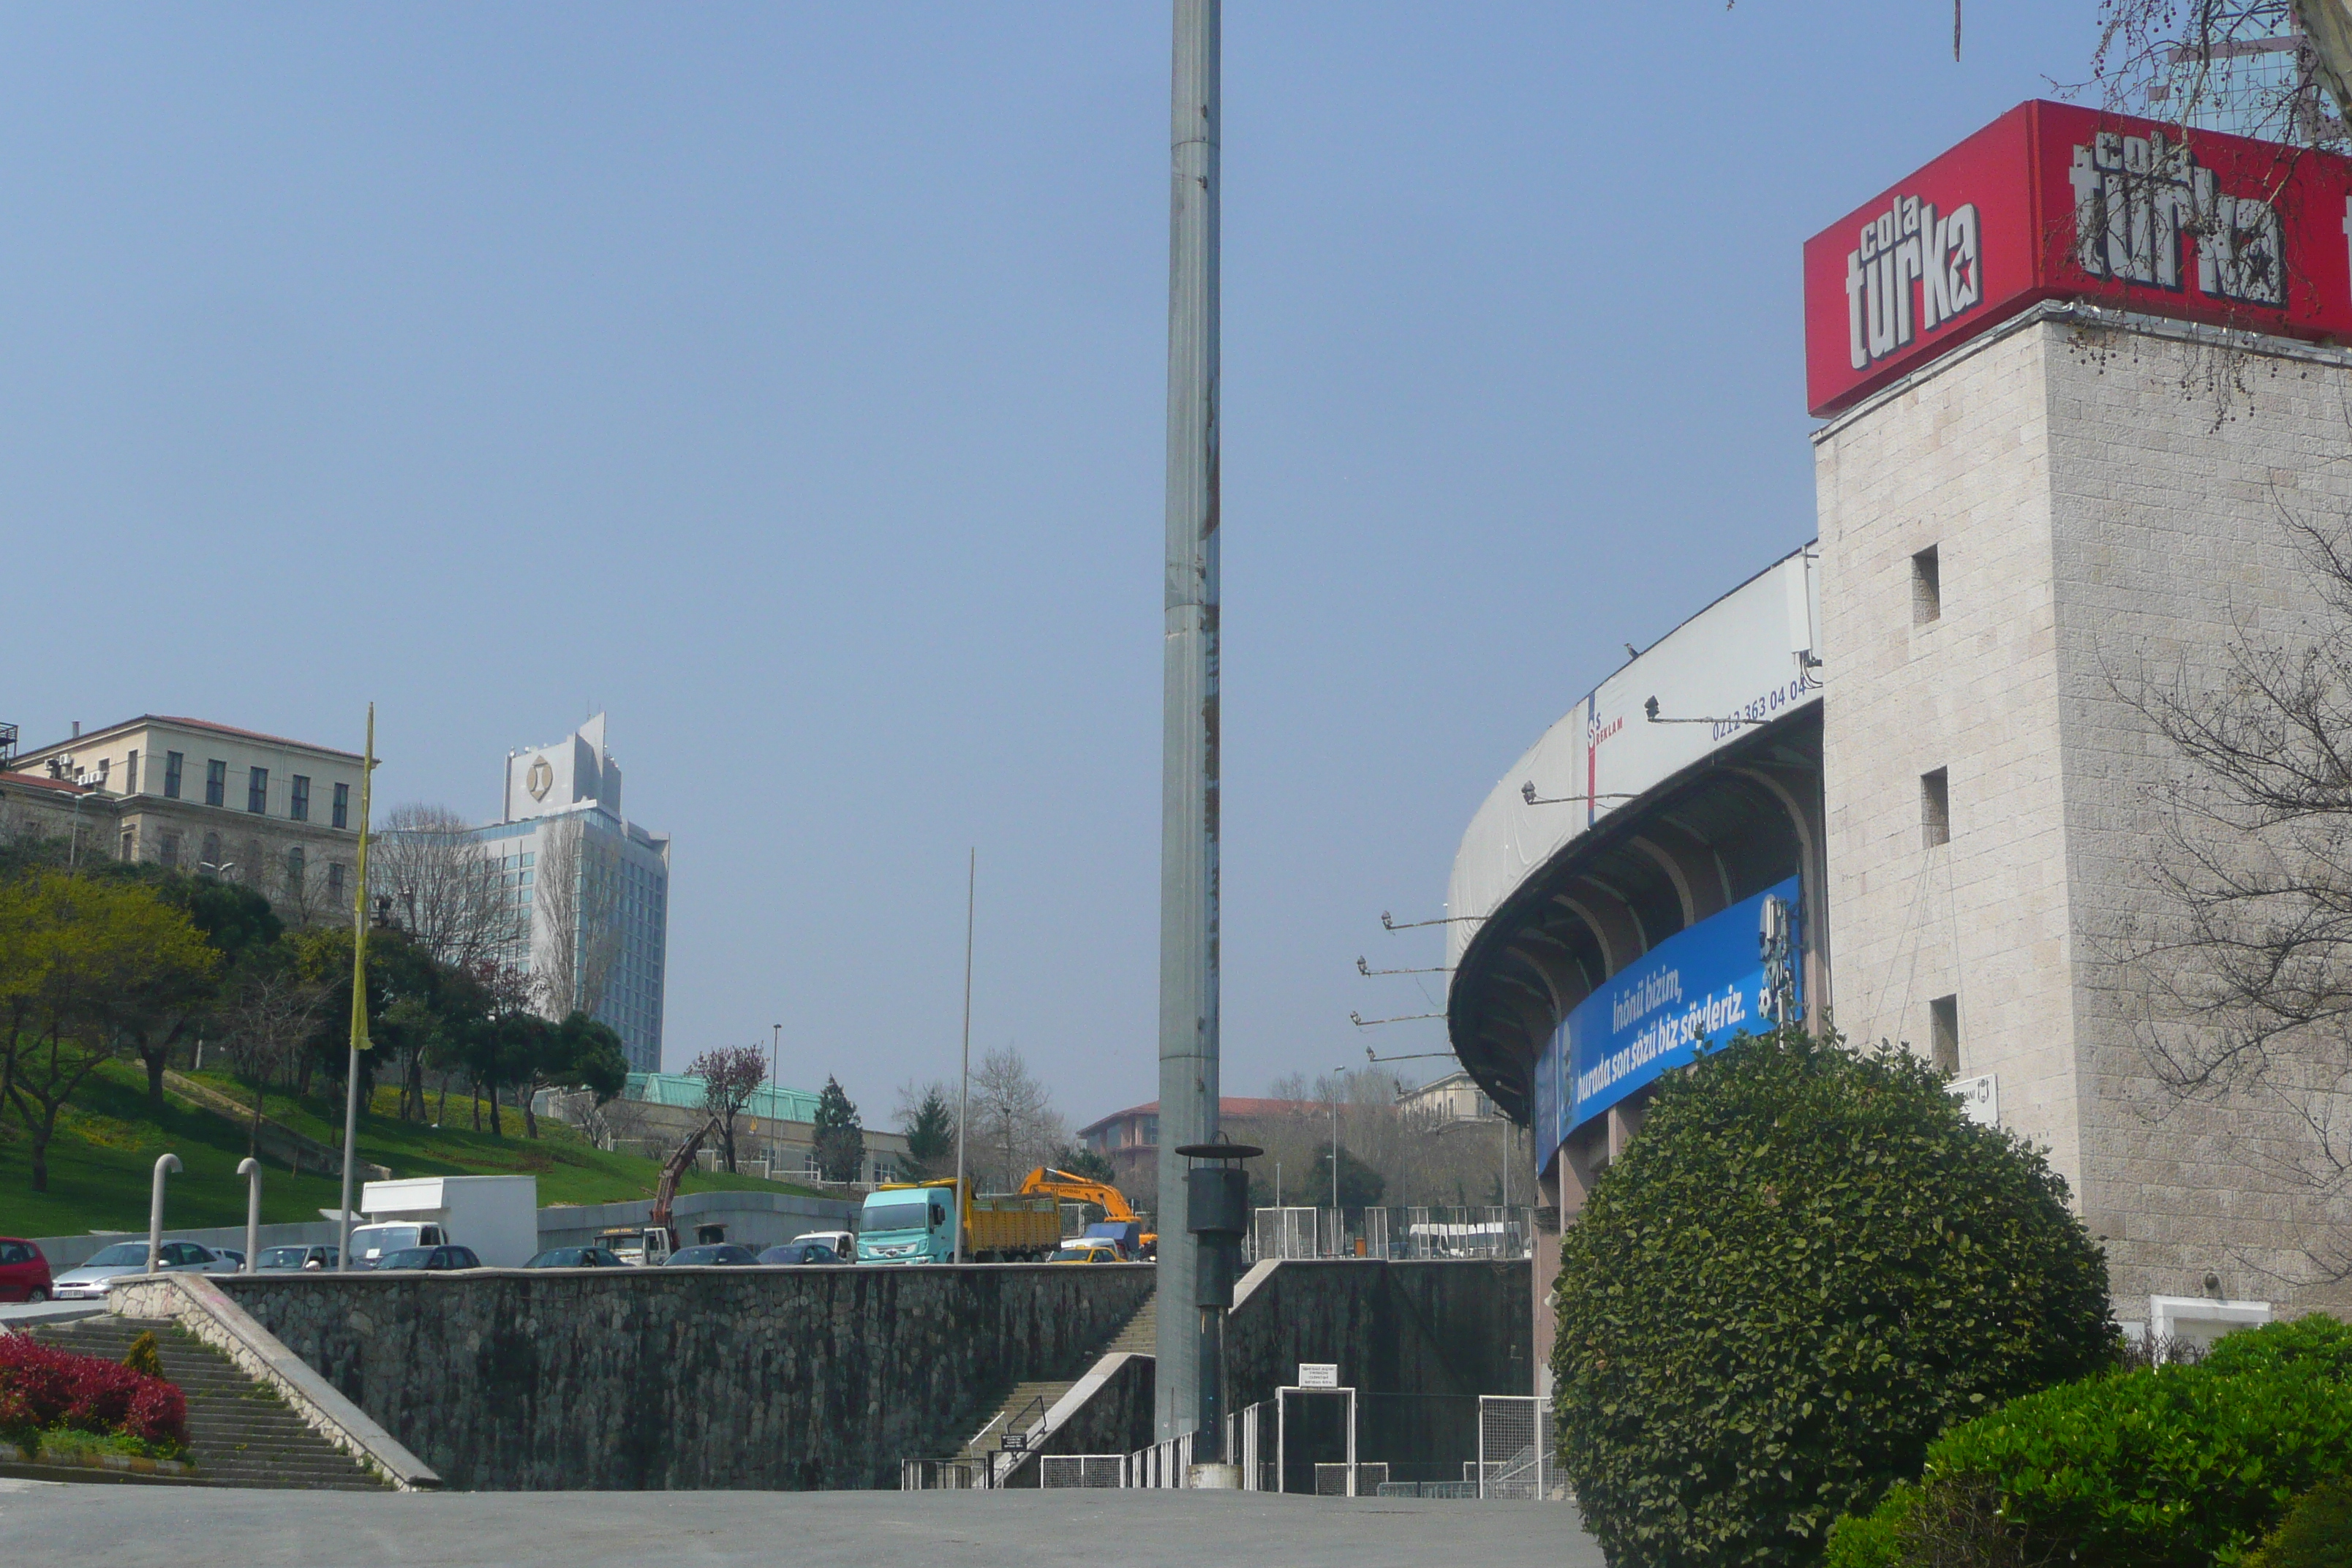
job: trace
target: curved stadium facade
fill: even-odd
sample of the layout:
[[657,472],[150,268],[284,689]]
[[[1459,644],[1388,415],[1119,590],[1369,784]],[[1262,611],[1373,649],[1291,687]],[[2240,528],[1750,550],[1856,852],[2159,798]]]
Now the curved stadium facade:
[[[1497,782],[1465,831],[1449,884],[1449,1040],[1466,1070],[1531,1137],[1538,1185],[1538,1364],[1547,1364],[1558,1230],[1637,1131],[1646,1099],[1700,1047],[1785,1015],[1932,1056],[1970,1113],[2042,1147],[2109,1257],[2111,1292],[2126,1330],[2198,1339],[2275,1314],[2347,1303],[2313,1258],[2343,1230],[2330,1187],[2296,1108],[2277,1100],[2187,1105],[2160,1090],[2147,1057],[2147,981],[2126,958],[2128,933],[2167,918],[2155,851],[2173,825],[2162,802],[2180,776],[2116,670],[2219,671],[2250,633],[2286,646],[2337,616],[2282,517],[2352,519],[2352,469],[2342,464],[2352,379],[2352,163],[2221,135],[2175,142],[2168,129],[2054,103],[2023,104],[1808,243],[1806,333],[1820,536],[1726,593],[1584,694]],[[2230,419],[2185,389],[2212,385],[2216,350],[2241,357]],[[2236,217],[2229,246],[2174,215],[2228,200]],[[2352,1118],[2352,1096],[2321,1084],[2301,1110]]]

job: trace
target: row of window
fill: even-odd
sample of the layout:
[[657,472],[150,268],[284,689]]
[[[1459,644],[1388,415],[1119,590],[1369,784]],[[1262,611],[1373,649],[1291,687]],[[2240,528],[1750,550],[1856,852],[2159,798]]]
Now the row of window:
[[[247,865],[224,859],[223,840],[218,833],[206,833],[201,840],[199,858],[189,868],[213,876],[236,877],[252,886],[265,886],[258,860],[262,851],[257,842],[247,846]],[[282,873],[284,891],[299,898],[307,887],[307,851],[299,845],[286,849]],[[182,863],[184,845],[179,833],[166,832],[160,836],[157,858],[165,868],[178,868]],[[331,900],[343,893],[346,886],[344,865],[331,861],[326,868],[325,887]],[[126,828],[121,837],[121,858],[127,861],[135,858],[136,842],[133,831]]]
[[[228,784],[228,763],[218,759],[206,760],[204,804],[217,807],[226,807]],[[185,754],[171,750],[165,753],[161,793],[167,799],[183,799],[185,770]],[[269,775],[267,766],[248,767],[245,809],[252,815],[266,815]],[[310,820],[311,780],[308,775],[294,774],[290,775],[288,817],[301,823]],[[332,787],[331,826],[349,828],[350,784],[337,782]],[[125,794],[139,793],[140,752],[132,749],[127,759]]]

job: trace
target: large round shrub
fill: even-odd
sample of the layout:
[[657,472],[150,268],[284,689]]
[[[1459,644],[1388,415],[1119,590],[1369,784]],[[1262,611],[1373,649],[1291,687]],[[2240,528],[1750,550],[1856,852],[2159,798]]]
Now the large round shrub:
[[1899,1049],[1857,1054],[1836,1040],[1790,1031],[1738,1041],[1665,1081],[1626,1154],[1596,1183],[1581,1217],[1563,1235],[1555,1354],[1561,1458],[1591,1530],[1617,1568],[1773,1568],[1813,1563],[1834,1520],[1870,1510],[1891,1483],[1917,1473],[1928,1443],[1944,1428],[2013,1396],[2113,1365],[2119,1350],[2100,1248],[2068,1209],[2064,1184],[2018,1138],[1969,1121],[1935,1069]]

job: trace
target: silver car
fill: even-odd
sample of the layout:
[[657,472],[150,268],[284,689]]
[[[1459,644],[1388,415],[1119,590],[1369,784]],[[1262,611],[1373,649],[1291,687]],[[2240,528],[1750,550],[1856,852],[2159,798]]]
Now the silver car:
[[[110,1244],[80,1266],[56,1276],[52,1298],[58,1300],[103,1299],[110,1281],[118,1278],[141,1276],[146,1272],[148,1244],[143,1240]],[[238,1267],[226,1255],[193,1242],[167,1240],[160,1245],[159,1271],[233,1274]]]
[[338,1248],[331,1244],[294,1244],[264,1247],[259,1254],[257,1272],[304,1271],[333,1271],[337,1265]]

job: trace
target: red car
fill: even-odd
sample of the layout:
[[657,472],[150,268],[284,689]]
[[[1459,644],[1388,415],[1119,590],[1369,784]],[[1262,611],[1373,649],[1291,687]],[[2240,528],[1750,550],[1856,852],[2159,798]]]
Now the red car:
[[44,1302],[53,1296],[53,1280],[48,1262],[37,1246],[26,1240],[0,1237],[0,1302]]

